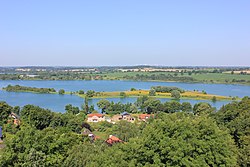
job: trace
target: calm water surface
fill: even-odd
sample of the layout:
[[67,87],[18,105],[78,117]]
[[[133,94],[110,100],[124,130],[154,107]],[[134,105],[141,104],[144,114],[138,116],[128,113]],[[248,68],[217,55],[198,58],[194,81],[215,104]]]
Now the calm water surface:
[[[250,86],[240,85],[213,84],[184,83],[172,82],[146,82],[124,81],[0,81],[0,88],[7,86],[9,84],[14,85],[18,84],[24,86],[38,87],[55,88],[56,90],[63,89],[67,91],[87,90],[104,91],[121,91],[130,90],[130,88],[143,89],[150,89],[151,86],[175,86],[187,90],[204,90],[210,94],[214,94],[230,96],[240,96],[238,97],[250,96]],[[64,112],[65,105],[70,104],[80,107],[84,100],[80,97],[69,95],[40,94],[27,93],[15,92],[10,92],[0,91],[0,101],[5,101],[12,105],[25,106],[23,105],[30,104],[37,105],[46,108],[53,110],[53,111]],[[215,107],[219,108],[224,104],[228,103],[228,101],[218,101],[215,103],[205,100],[180,100],[180,102],[188,101],[192,104],[203,101],[211,103]],[[130,102],[132,103],[136,101],[136,98],[109,98],[108,100],[116,102],[120,102],[125,103]],[[94,105],[97,110],[96,104],[99,99],[92,99],[89,103]],[[159,99],[162,101],[168,101],[172,99]]]

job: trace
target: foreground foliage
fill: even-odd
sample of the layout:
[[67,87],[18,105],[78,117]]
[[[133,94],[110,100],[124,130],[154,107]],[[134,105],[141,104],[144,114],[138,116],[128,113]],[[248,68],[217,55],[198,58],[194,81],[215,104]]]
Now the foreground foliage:
[[[93,124],[83,123],[87,112],[79,110],[71,105],[66,105],[66,111],[64,114],[52,112],[33,105],[28,105],[22,108],[20,112],[21,125],[17,127],[13,126],[9,126],[8,114],[18,109],[10,106],[4,102],[0,102],[1,123],[3,126],[5,148],[1,150],[0,166],[4,167],[9,166],[77,166],[75,167],[88,166],[94,167],[97,166],[125,166],[186,166],[239,166],[246,167],[250,165],[249,161],[250,153],[250,100],[247,96],[239,102],[233,102],[224,106],[217,113],[208,103],[197,103],[193,109],[190,103],[179,103],[175,101],[163,103],[159,101],[145,96],[138,99],[134,106],[137,112],[145,112],[154,113],[154,119],[151,119],[146,122],[139,122],[131,123],[124,121],[114,124],[103,122]],[[125,142],[115,144],[111,147],[107,145],[104,141],[111,134],[117,136]],[[109,107],[114,108],[114,104],[104,100],[97,105],[105,112],[111,112]],[[99,140],[92,141],[87,135],[81,133],[86,130],[101,135]],[[115,107],[117,112],[122,112],[123,108]]]
[[115,146],[106,150],[92,162],[93,166],[116,166],[120,164],[119,166],[194,166],[235,166],[237,156],[235,147],[230,135],[226,131],[220,130],[212,118],[200,117],[196,117],[188,114],[178,113],[172,114],[162,114],[150,124],[148,124],[139,136],[130,140],[127,144]]
[[234,102],[223,107],[214,115],[214,117],[220,125],[229,129],[232,136],[238,149],[239,153],[239,158],[238,160],[240,165],[245,167],[250,166],[250,98],[246,97],[240,102]]

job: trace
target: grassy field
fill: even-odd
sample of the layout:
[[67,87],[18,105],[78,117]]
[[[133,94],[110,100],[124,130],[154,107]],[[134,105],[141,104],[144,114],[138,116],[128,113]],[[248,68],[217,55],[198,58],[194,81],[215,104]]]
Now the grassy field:
[[133,76],[133,77],[137,75],[147,75],[158,74],[156,75],[165,74],[175,74],[172,72],[108,72],[110,73],[105,73],[99,74],[105,78],[103,79],[121,79],[126,76]]
[[108,139],[109,136],[110,135],[105,132],[95,131],[93,131],[93,135],[94,134],[100,138],[101,140],[105,140]]
[[234,80],[232,79],[241,80],[246,80],[250,81],[250,75],[246,75],[234,74],[218,73],[208,73],[206,74],[193,74],[192,77],[197,80],[200,81],[208,81],[212,80],[220,82],[224,82],[226,80]]
[[[232,83],[232,80],[245,80],[242,82],[236,82],[234,83],[243,84],[249,84],[250,86],[250,75],[231,74],[229,73],[204,73],[200,74],[200,73],[190,75],[187,73],[183,73],[183,75],[180,74],[182,73],[177,73],[177,77],[190,77],[194,79],[196,81],[194,82],[213,83]],[[101,76],[102,76],[104,80],[110,80],[125,79],[124,77],[128,76],[131,77],[136,77],[136,75],[147,75],[149,76],[154,74],[155,75],[159,75],[163,74],[167,75],[170,74],[174,76],[176,73],[172,72],[109,72],[111,73],[107,73],[97,74]]]

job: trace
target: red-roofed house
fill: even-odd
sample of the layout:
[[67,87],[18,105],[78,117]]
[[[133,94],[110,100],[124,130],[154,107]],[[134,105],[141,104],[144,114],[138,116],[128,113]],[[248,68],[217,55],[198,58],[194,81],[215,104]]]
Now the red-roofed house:
[[140,114],[139,116],[139,120],[143,121],[147,121],[147,119],[151,118],[155,115],[147,114]]
[[124,142],[122,140],[115,136],[111,135],[110,135],[108,139],[106,141],[107,144],[111,146],[116,143],[119,143]]
[[94,113],[92,114],[88,114],[87,117],[87,122],[96,122],[105,121],[105,115],[98,113]]

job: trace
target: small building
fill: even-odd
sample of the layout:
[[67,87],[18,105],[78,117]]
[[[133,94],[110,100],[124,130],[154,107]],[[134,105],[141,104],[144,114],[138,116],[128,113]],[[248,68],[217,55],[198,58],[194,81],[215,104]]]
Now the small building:
[[136,119],[129,114],[130,113],[124,112],[123,113],[115,115],[111,118],[111,122],[113,123],[123,120],[130,122],[134,122],[135,120]]
[[13,119],[13,123],[18,126],[19,124],[20,126],[20,117],[16,114],[14,112],[10,112],[12,113],[8,116],[12,119],[7,121],[10,123]]
[[150,114],[139,114],[139,120],[142,121],[146,122],[148,120],[146,119],[153,118],[154,115]]
[[125,120],[129,122],[134,122],[135,120],[136,119],[129,114],[130,113],[125,112],[121,113],[122,119],[123,120]]
[[98,113],[94,113],[92,114],[88,114],[87,117],[87,122],[96,122],[105,121],[105,115]]
[[110,137],[105,141],[109,146],[111,146],[116,143],[123,143],[123,141],[117,137],[112,135],[108,136]]
[[111,119],[111,122],[114,123],[119,121],[122,120],[122,116],[120,114],[116,114],[118,115],[114,115]]
[[92,143],[93,142],[98,139],[99,139],[101,138],[97,136],[88,129],[86,127],[81,133],[82,135],[86,137],[87,135]]
[[92,133],[91,133],[87,136],[90,138],[91,142],[93,142],[99,139],[100,139],[100,137],[95,135]]

